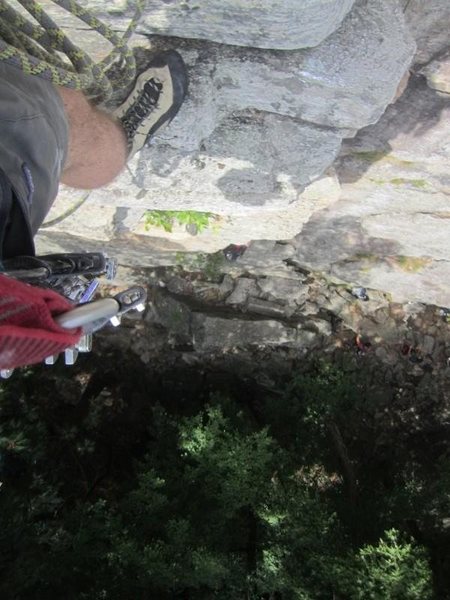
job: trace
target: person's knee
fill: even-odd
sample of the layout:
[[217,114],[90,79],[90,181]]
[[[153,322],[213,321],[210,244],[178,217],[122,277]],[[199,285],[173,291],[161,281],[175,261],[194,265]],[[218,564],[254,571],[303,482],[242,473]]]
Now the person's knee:
[[123,170],[128,157],[126,137],[122,128],[111,117],[92,106],[82,92],[63,88],[58,88],[63,102],[69,125],[69,145],[67,162],[61,180],[64,184],[74,187],[86,189],[94,189],[108,185]]
[[97,160],[95,165],[88,162],[73,162],[68,166],[64,170],[61,177],[61,182],[70,187],[89,190],[103,187],[111,183],[123,170],[126,163],[126,159],[113,154],[111,157],[104,157],[103,160]]

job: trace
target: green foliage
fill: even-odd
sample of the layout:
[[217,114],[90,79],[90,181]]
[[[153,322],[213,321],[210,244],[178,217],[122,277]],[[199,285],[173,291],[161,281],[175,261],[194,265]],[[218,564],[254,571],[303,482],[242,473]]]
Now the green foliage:
[[358,411],[361,404],[359,386],[354,377],[345,374],[339,369],[327,363],[320,361],[306,373],[295,374],[290,381],[286,383],[282,395],[282,400],[278,397],[268,398],[265,405],[266,417],[274,434],[295,455],[299,453],[303,457],[304,464],[315,465],[318,461],[323,462],[329,453],[330,447],[327,441],[330,423],[337,422],[345,423],[349,411]]
[[[6,599],[133,600],[142,598],[204,600],[265,600],[428,600],[431,596],[431,573],[426,550],[391,526],[397,497],[372,505],[360,488],[357,512],[348,495],[346,473],[339,461],[329,433],[330,423],[339,429],[349,454],[357,452],[346,432],[353,419],[366,414],[369,405],[356,378],[326,363],[320,363],[278,387],[277,393],[257,394],[253,399],[227,385],[225,394],[221,388],[207,392],[173,386],[174,370],[143,380],[125,364],[107,390],[94,376],[87,388],[75,378],[63,384],[71,393],[58,396],[58,376],[14,381],[2,390],[0,405],[0,463],[3,485],[0,489],[0,596]],[[444,475],[433,491],[442,495],[448,494],[448,477]],[[368,535],[361,515],[367,510],[373,527]],[[402,503],[401,511],[417,511],[420,502]],[[364,472],[358,472],[358,481],[365,485]],[[409,496],[419,495],[417,489],[410,489]]]
[[429,186],[426,180],[420,179],[395,178],[390,180],[390,182],[394,185],[408,185],[408,184],[418,189],[423,189]]
[[177,223],[180,225],[190,226],[191,225],[195,226],[197,231],[201,232],[208,228],[215,219],[216,217],[212,213],[196,211],[175,211],[153,210],[148,210],[145,214],[145,228],[147,229],[152,226],[161,228],[168,232],[172,232],[174,224]]
[[357,554],[355,562],[355,568],[352,580],[347,582],[348,588],[348,595],[351,600],[383,600],[387,598],[391,600],[428,600],[432,598],[432,584],[428,558],[425,550],[410,541],[404,540],[396,529],[387,530],[376,546],[368,545],[361,548]]

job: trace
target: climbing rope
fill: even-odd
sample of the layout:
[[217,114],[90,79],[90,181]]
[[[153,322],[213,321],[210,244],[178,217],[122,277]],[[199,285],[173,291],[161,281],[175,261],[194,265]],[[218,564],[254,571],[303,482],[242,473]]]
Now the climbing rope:
[[[35,0],[16,0],[28,12],[38,24],[34,24],[24,16],[8,4],[6,0],[0,0],[0,60],[19,68],[26,74],[38,76],[51,82],[56,85],[85,91],[95,102],[104,102],[110,98],[114,92],[124,89],[134,80],[136,73],[135,56],[127,44],[140,20],[147,0],[135,0],[135,13],[125,33],[121,37],[75,0],[53,0],[51,1],[82,21],[106,39],[113,47],[111,53],[99,63],[95,63],[88,54],[76,46],[53,20]],[[70,62],[63,58],[61,54],[65,55]],[[112,65],[121,67],[111,69]]]

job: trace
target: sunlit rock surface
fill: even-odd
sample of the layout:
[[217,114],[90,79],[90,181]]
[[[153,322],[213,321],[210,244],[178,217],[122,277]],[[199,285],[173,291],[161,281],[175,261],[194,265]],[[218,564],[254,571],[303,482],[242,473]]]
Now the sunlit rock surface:
[[[190,95],[173,123],[131,162],[128,169],[111,186],[87,194],[81,207],[74,209],[84,194],[63,189],[39,238],[39,247],[47,250],[102,247],[119,256],[122,265],[141,266],[175,263],[180,252],[214,252],[232,242],[248,244],[251,239],[289,239],[289,257],[270,258],[270,244],[261,249],[261,263],[283,272],[289,259],[324,274],[331,279],[365,285],[390,293],[394,299],[450,305],[450,220],[449,216],[450,102],[441,91],[427,86],[423,75],[413,71],[406,93],[392,105],[398,86],[412,63],[422,66],[433,58],[433,72],[442,73],[450,21],[448,2],[397,2],[393,0],[359,0],[333,13],[336,22],[323,40],[307,49],[289,35],[290,50],[270,50],[240,33],[241,43],[205,34],[205,12],[183,17],[175,5],[150,3],[150,10],[168,13],[165,31],[154,28],[150,37],[136,36],[134,43],[147,49],[138,54],[139,60],[159,48],[176,47],[185,58],[190,77]],[[147,209],[176,210],[200,210],[214,213],[210,227],[198,232],[176,225],[171,233],[144,226]],[[119,29],[124,29],[128,14],[118,2],[108,6],[107,18]],[[170,38],[182,17],[197,25],[199,33]],[[252,15],[267,27],[264,2],[253,2]],[[224,13],[230,18],[236,18],[236,3],[222,3]],[[331,16],[333,2],[322,2],[324,15]],[[276,9],[282,12],[290,3],[281,3]]]

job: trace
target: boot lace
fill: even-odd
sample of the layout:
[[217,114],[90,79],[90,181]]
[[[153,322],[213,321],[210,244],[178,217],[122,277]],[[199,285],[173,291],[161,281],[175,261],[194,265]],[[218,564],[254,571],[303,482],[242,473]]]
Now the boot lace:
[[122,118],[122,122],[130,141],[143,119],[145,119],[157,106],[162,90],[163,84],[153,78],[146,82],[136,103],[131,106]]

